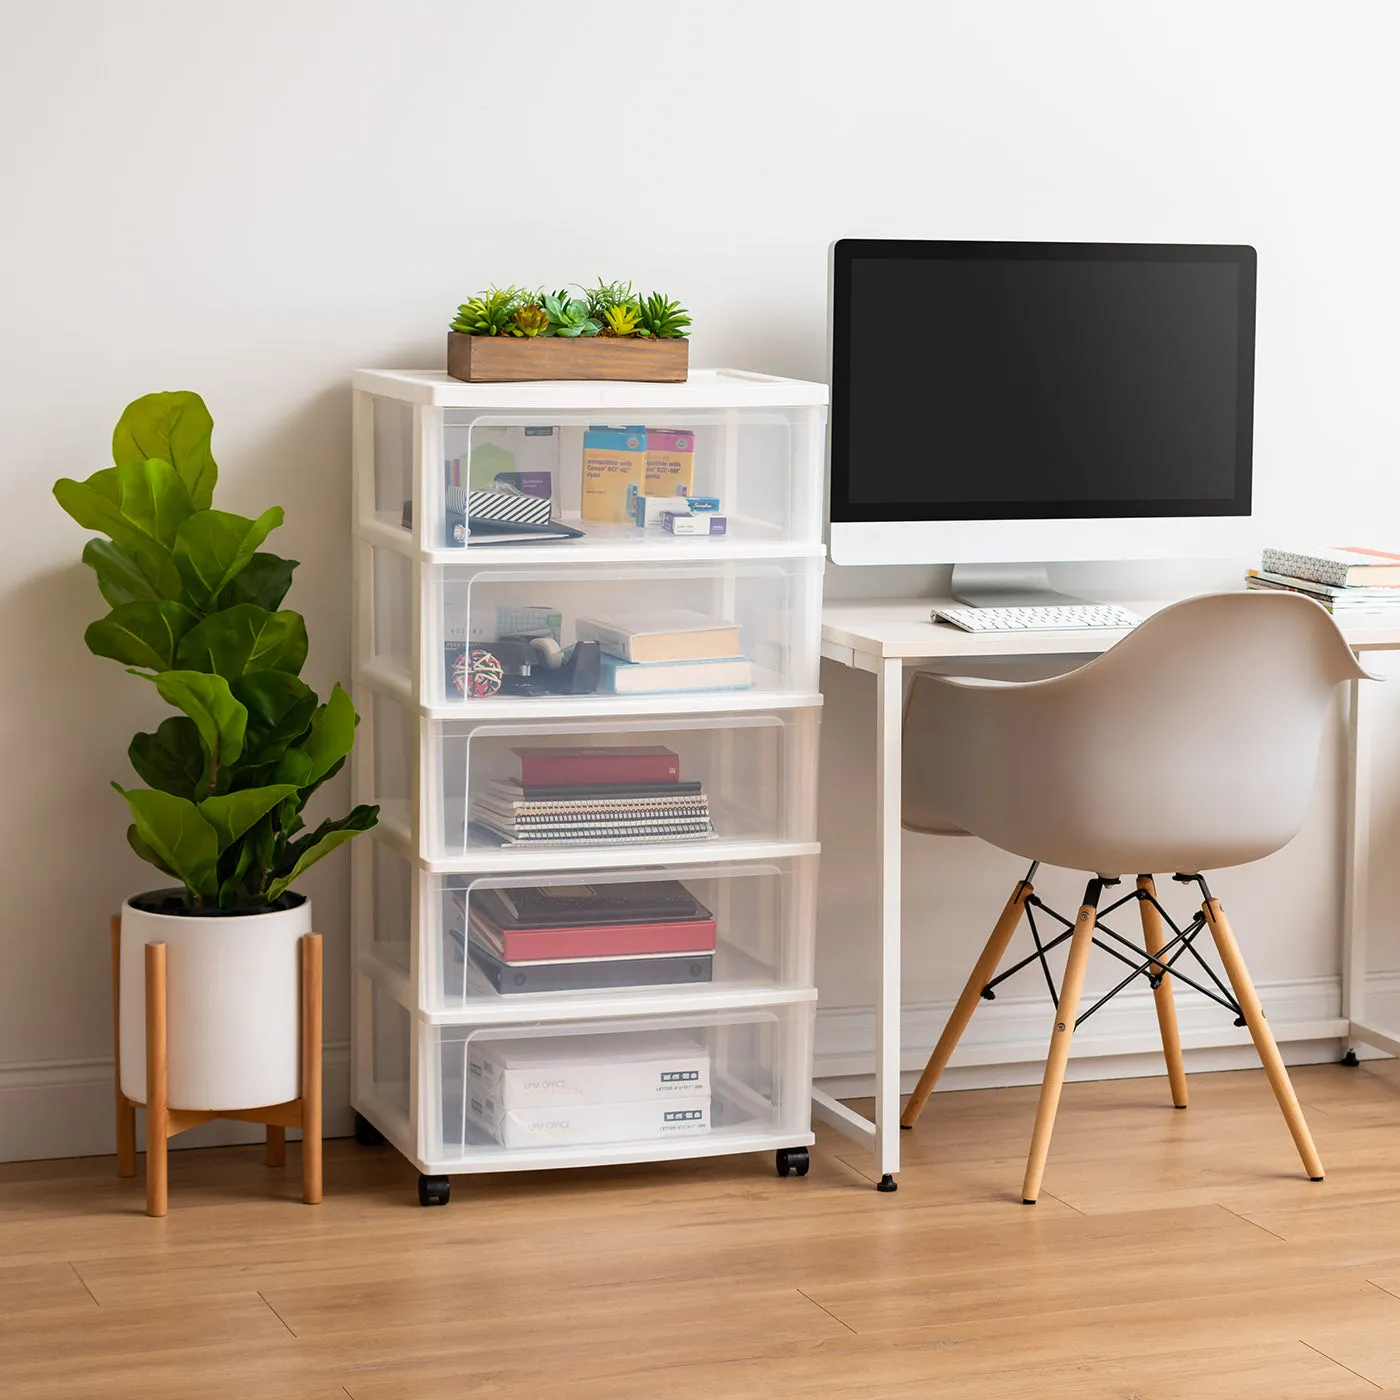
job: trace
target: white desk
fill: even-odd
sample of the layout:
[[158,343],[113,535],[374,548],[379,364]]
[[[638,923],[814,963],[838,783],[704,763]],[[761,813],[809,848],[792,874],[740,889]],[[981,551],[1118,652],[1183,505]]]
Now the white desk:
[[[813,1090],[813,1114],[874,1150],[883,1190],[893,1190],[899,1168],[901,881],[901,738],[903,671],[906,665],[1039,660],[1089,657],[1107,649],[1126,634],[1114,631],[973,634],[929,621],[929,608],[948,599],[830,602],[823,610],[822,657],[875,676],[877,736],[877,841],[880,857],[875,1120],[866,1119],[821,1090]],[[1342,1006],[1336,1029],[1337,1038],[1400,1055],[1400,1033],[1368,1025],[1364,1005],[1371,772],[1373,761],[1364,682],[1352,682],[1348,697],[1343,925]],[[1343,631],[1354,650],[1400,649],[1400,617],[1343,619]],[[1143,616],[1163,603],[1128,602],[1126,606]]]

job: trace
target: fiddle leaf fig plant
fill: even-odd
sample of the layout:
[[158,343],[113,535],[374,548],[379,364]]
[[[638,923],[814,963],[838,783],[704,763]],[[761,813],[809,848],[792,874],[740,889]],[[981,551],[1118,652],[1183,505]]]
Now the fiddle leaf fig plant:
[[279,506],[251,519],[212,507],[217,471],[211,448],[213,421],[199,394],[178,392],[147,395],[125,409],[113,435],[114,464],[81,481],[61,479],[53,489],[60,506],[81,525],[106,537],[90,539],[82,554],[110,611],[87,627],[84,639],[92,653],[115,660],[150,682],[176,713],[132,739],[127,756],[145,788],[114,785],[130,809],[129,842],[135,853],[184,885],[190,908],[254,911],[273,907],[308,867],[377,822],[378,807],[364,805],[307,831],[302,811],[316,790],[340,770],[353,745],[358,715],[338,683],[325,703],[298,677],[309,650],[304,618],[281,607],[298,563],[261,549],[284,518]]

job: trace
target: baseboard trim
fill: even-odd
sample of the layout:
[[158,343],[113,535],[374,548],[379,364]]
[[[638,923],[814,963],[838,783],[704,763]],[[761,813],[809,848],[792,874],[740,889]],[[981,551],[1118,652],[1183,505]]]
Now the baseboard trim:
[[[1001,1087],[1040,1081],[1052,1020],[1048,994],[1005,997],[980,1006],[938,1088],[942,1089]],[[1151,991],[1126,990],[1076,1033],[1068,1078],[1076,1080],[1162,1074],[1161,1048]],[[1341,1017],[1340,976],[1264,983],[1257,989],[1288,1063],[1317,1063],[1334,1057],[1348,1025]],[[873,1006],[818,1007],[816,1026],[814,1075],[828,1092],[842,1098],[873,1093],[875,1014]],[[1188,1069],[1196,1072],[1247,1067],[1258,1063],[1246,1029],[1233,1026],[1228,1014],[1197,992],[1177,987],[1176,1004]],[[905,1005],[902,1011],[902,1088],[911,1090],[952,1010],[953,1001]],[[1365,985],[1369,1017],[1386,1025],[1400,1023],[1400,970],[1370,974]],[[1367,1059],[1378,1053],[1358,1050]]]
[[[112,1154],[115,1150],[114,1063],[110,1058],[47,1061],[0,1065],[0,1162]],[[326,1137],[347,1136],[352,1131],[353,1115],[349,1105],[349,1042],[338,1042],[325,1045],[323,1067],[323,1124]],[[170,1140],[171,1150],[262,1141],[266,1131],[262,1126],[218,1119]],[[137,1142],[144,1142],[144,1114],[138,1109]],[[288,1138],[295,1139],[300,1132],[289,1129]]]

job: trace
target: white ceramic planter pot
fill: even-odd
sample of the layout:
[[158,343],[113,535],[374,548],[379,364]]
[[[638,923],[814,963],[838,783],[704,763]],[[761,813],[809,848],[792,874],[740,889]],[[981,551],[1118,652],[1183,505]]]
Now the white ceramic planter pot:
[[239,915],[191,916],[147,912],[127,900],[121,914],[120,979],[121,1091],[137,1103],[146,1103],[145,945],[154,941],[167,944],[167,987],[168,1105],[174,1109],[234,1111],[290,1101],[300,1095],[300,938],[312,930],[310,901],[303,898],[295,907],[274,912]]

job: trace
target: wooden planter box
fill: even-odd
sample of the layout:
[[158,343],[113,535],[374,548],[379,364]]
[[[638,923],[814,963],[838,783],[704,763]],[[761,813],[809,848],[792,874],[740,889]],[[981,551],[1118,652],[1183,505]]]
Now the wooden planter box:
[[501,382],[557,380],[613,380],[679,383],[688,379],[688,338],[658,339],[602,337],[550,337],[474,336],[450,331],[448,339],[448,376],[467,382]]

